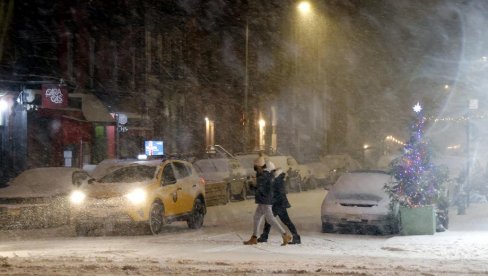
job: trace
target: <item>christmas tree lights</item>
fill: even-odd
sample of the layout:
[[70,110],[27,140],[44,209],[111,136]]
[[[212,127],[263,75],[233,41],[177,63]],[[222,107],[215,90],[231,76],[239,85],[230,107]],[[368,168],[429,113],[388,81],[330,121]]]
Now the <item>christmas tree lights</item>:
[[392,172],[395,179],[394,183],[385,187],[391,198],[395,201],[400,203],[400,205],[410,207],[417,207],[435,204],[441,193],[442,184],[447,180],[447,172],[435,166],[430,160],[430,150],[428,142],[424,135],[424,131],[426,119],[423,115],[422,109],[419,103],[413,107],[416,114],[416,116],[411,127],[411,134],[409,140],[403,148],[403,155],[392,162]]

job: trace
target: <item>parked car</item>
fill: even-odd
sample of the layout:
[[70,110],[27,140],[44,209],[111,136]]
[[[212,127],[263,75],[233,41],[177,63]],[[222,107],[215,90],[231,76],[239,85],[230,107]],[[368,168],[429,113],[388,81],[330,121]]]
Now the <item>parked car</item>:
[[378,171],[357,171],[342,174],[337,181],[328,192],[323,201],[321,209],[322,232],[342,232],[390,234],[397,233],[399,227],[398,223],[399,205],[394,203],[390,206],[391,199],[384,189],[384,186],[392,181],[392,176],[384,172]]
[[316,188],[317,184],[311,176],[311,170],[307,166],[299,164],[294,157],[287,155],[275,155],[273,156],[268,156],[269,160],[274,163],[277,168],[281,168],[287,175],[286,183],[288,191],[292,191],[299,192],[303,190],[312,189]]
[[247,194],[249,195],[253,195],[255,191],[256,183],[256,172],[254,169],[254,161],[259,157],[258,153],[246,153],[244,154],[239,154],[235,155],[235,158],[240,162],[241,166],[245,169],[246,173],[246,182],[247,182],[246,186],[249,187],[248,190]]
[[304,164],[310,170],[311,174],[311,181],[314,181],[316,186],[324,187],[328,188],[326,184],[327,184],[331,173],[334,173],[327,164],[324,163],[319,161],[320,162],[312,162]]
[[72,181],[72,174],[80,169],[63,167],[46,167],[26,170],[12,180],[5,186],[0,189],[0,229],[42,228],[53,227],[68,224],[70,219],[69,204],[68,196],[74,188]]
[[337,180],[343,173],[357,170],[361,169],[361,164],[357,161],[347,154],[333,154],[329,155],[321,156],[320,161],[329,167],[330,169],[325,181],[325,186],[328,187],[334,184]]
[[244,201],[250,188],[247,184],[246,173],[245,169],[241,166],[238,160],[234,158],[208,158],[204,159],[196,160],[193,165],[198,173],[209,185],[214,185],[211,183],[225,183],[226,194],[228,203],[232,199],[237,198]]
[[73,175],[74,182],[80,183],[79,188],[71,194],[71,202],[73,218],[77,234],[84,235],[101,225],[111,228],[120,223],[142,223],[153,234],[157,234],[161,231],[164,224],[184,220],[192,230],[201,227],[206,213],[205,196],[205,184],[189,162],[178,160],[153,160],[151,161],[118,161],[104,162],[103,168],[97,168],[93,171],[98,177],[94,178],[83,170]]

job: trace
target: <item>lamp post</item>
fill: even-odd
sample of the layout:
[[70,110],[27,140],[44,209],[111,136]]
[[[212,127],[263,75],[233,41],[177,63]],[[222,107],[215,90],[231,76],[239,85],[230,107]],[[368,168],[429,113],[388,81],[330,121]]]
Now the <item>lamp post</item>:
[[477,110],[478,108],[478,100],[476,99],[470,99],[468,105],[468,111],[466,125],[466,135],[467,139],[466,144],[466,154],[467,158],[466,171],[466,185],[465,189],[467,190],[466,193],[465,202],[460,205],[464,205],[463,206],[459,212],[461,214],[465,214],[465,212],[464,208],[469,206],[470,188],[471,190],[470,183],[471,166],[470,145],[470,138],[471,140],[470,133],[471,132],[470,125],[470,121],[471,111]]
[[264,150],[265,148],[265,129],[266,123],[264,119],[260,119],[258,122],[259,126],[259,148],[260,150]]
[[246,19],[245,40],[245,66],[244,89],[244,102],[243,121],[242,123],[244,128],[243,147],[243,151],[246,152],[248,147],[249,139],[248,106],[248,95],[249,79],[248,66],[249,38],[249,28],[248,19]]
[[206,128],[205,133],[206,131],[205,141],[207,150],[209,147],[214,145],[214,121],[209,119],[208,117],[205,117]]

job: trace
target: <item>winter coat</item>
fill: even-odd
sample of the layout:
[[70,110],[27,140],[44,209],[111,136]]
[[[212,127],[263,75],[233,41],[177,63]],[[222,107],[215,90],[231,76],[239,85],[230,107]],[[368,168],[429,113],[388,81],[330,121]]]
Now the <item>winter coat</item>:
[[291,206],[287,198],[285,184],[285,173],[281,173],[276,177],[274,178],[273,187],[273,210],[280,208],[290,208]]
[[272,205],[273,203],[273,192],[272,185],[273,177],[271,173],[267,171],[263,171],[261,174],[257,174],[256,179],[255,204],[259,204]]

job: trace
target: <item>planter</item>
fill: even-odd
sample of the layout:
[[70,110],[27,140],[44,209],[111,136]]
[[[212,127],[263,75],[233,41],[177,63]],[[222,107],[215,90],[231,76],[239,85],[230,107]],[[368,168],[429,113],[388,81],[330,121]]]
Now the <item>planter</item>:
[[434,235],[436,228],[436,224],[434,208],[433,206],[427,206],[411,208],[400,206],[401,232],[402,235]]

